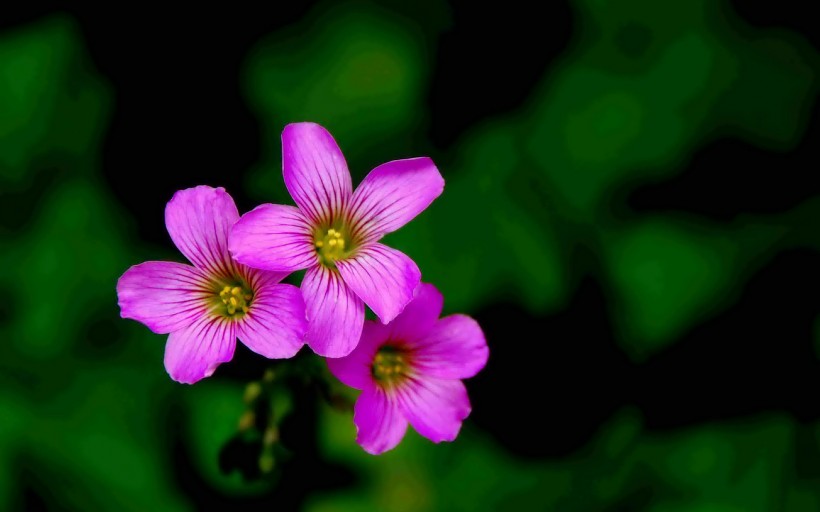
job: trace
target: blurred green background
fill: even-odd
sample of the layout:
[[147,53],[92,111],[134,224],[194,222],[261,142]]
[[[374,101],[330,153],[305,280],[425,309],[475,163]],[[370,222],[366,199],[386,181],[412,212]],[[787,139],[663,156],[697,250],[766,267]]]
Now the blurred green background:
[[[757,5],[724,1],[576,0],[537,5],[508,3],[479,7],[472,2],[313,2],[255,11],[133,11],[34,3],[0,16],[0,297],[0,430],[0,509],[161,510],[454,511],[491,510],[820,511],[820,235],[820,153],[817,103],[820,41],[808,2],[786,1]],[[395,451],[373,458],[356,446],[353,420],[331,388],[332,401],[300,379],[285,380],[272,399],[282,422],[273,471],[260,471],[259,438],[238,431],[246,385],[276,366],[238,347],[236,359],[193,388],[171,382],[162,365],[164,338],[118,316],[115,281],[128,266],[147,260],[181,260],[163,226],[163,206],[176,190],[200,184],[226,187],[244,212],[262,202],[290,202],[281,179],[280,131],[287,122],[318,121],[335,134],[356,182],[384,160],[431,155],[447,181],[445,192],[426,212],[386,241],[410,255],[446,296],[445,313],[471,313],[485,328],[492,353],[489,366],[468,384],[474,409],[456,442],[434,445],[411,431]],[[294,365],[321,372],[321,363],[305,352]]]

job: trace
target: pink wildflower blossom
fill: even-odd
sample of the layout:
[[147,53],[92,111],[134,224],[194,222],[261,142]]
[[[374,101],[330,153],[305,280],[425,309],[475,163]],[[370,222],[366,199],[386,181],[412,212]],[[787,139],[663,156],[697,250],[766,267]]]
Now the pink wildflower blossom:
[[218,365],[232,359],[237,337],[254,352],[269,358],[291,358],[301,348],[307,327],[304,305],[299,288],[278,282],[287,274],[252,269],[233,260],[230,256],[227,245],[229,229],[240,218],[234,201],[223,189],[201,186],[176,192],[167,205],[165,213],[166,227],[174,243],[194,266],[171,262],[151,261],[133,266],[122,275],[117,285],[121,316],[139,321],[158,334],[170,333],[165,350],[165,368],[175,381],[191,384],[213,373]]
[[475,375],[486,365],[489,351],[482,331],[473,318],[463,315],[452,315],[439,319],[443,303],[443,297],[434,286],[424,283],[418,288],[415,299],[388,326],[371,321],[365,322],[361,342],[348,357],[327,360],[330,371],[344,384],[362,391],[354,407],[354,421],[358,431],[357,442],[369,453],[378,454],[394,448],[402,439],[409,423],[423,436],[435,442],[455,440],[463,421],[470,413],[471,407],[466,389],[461,380]]
[[309,321],[306,342],[317,354],[327,357],[340,357],[349,354],[358,343],[364,321],[364,304],[368,305],[384,324],[398,315],[412,298],[421,276],[419,269],[407,255],[377,242],[384,235],[401,227],[426,208],[443,191],[444,181],[433,162],[425,157],[387,162],[373,169],[354,192],[349,171],[343,155],[333,137],[322,127],[313,123],[297,123],[286,126],[282,134],[284,183],[298,207],[268,204],[262,205],[244,215],[232,230],[229,243],[230,250],[236,260],[249,266],[266,270],[290,272],[307,268],[301,287]]

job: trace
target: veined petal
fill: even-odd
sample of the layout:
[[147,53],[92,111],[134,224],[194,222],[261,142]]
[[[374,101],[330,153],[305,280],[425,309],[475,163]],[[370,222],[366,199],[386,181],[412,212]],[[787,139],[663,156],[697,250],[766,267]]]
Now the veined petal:
[[337,272],[320,266],[316,266],[307,270],[301,286],[308,318],[308,331],[306,337],[307,344],[320,356],[333,358],[347,356],[358,344],[364,321],[364,303],[344,282]]
[[415,263],[407,255],[379,243],[371,243],[359,249],[354,257],[335,262],[339,272],[347,285],[370,307],[383,323],[388,323],[398,315],[413,298],[414,291],[420,282],[421,274]]
[[130,267],[120,278],[117,284],[118,299],[122,317],[136,320],[144,324],[155,333],[164,334],[187,327],[205,314],[207,310],[207,297],[212,292],[209,288],[208,282],[203,272],[189,265],[170,262],[150,261]]
[[410,342],[421,339],[430,332],[436,324],[443,308],[443,297],[436,287],[428,283],[422,283],[415,289],[414,297],[401,313],[389,325],[392,339]]
[[231,259],[228,250],[228,237],[230,228],[239,218],[238,211],[232,198],[223,188],[214,188],[206,186],[198,186],[176,192],[166,206],[165,215],[166,228],[174,243],[193,265],[214,274],[228,274],[231,267]]
[[290,124],[285,127],[282,134],[283,172],[285,184],[295,202],[308,216],[314,222],[328,221],[332,216],[339,213],[352,194],[352,186],[351,177],[344,157],[336,142],[327,130],[318,124],[305,122]]
[[391,401],[384,391],[376,387],[366,387],[359,397],[354,407],[354,422],[357,428],[357,443],[361,445],[364,450],[371,454],[377,455],[394,448],[405,435],[408,423],[398,410],[397,405]]
[[329,369],[334,376],[346,385],[355,389],[364,389],[373,384],[372,367],[374,357],[379,347],[388,339],[390,332],[389,328],[377,322],[365,321],[361,337],[357,346],[348,356],[326,360]]
[[229,243],[230,252],[236,260],[250,267],[274,271],[293,271],[306,268],[319,262],[313,246],[310,224],[301,211],[296,207],[282,205],[264,204],[245,214],[234,224],[230,234]]
[[279,283],[292,272],[288,271],[268,271],[251,268],[240,263],[236,265],[239,272],[248,282],[254,290],[260,290],[265,287],[275,285]]
[[397,395],[401,411],[418,433],[436,443],[443,441],[451,441],[456,438],[460,430],[462,422],[471,412],[471,407],[466,389],[460,380],[444,380],[432,378],[420,377],[407,382],[397,391]]
[[350,213],[353,225],[353,234],[367,240],[376,239],[401,227],[429,206],[443,191],[444,181],[438,170],[430,158],[423,157],[388,162],[377,167],[370,172],[356,189],[351,200]]
[[165,367],[170,376],[176,381],[187,384],[192,384],[211,375],[220,364],[231,360],[233,356],[236,342],[235,323],[221,318],[204,316],[192,325],[184,329],[173,332],[169,335],[165,350]]
[[256,289],[253,301],[247,314],[237,325],[237,335],[241,342],[253,351],[270,359],[292,358],[304,344],[304,338],[307,328],[307,323],[303,298],[299,288],[286,284],[270,284]]
[[427,335],[422,339],[413,343],[414,357],[413,362],[415,367],[426,376],[436,377],[446,379],[463,379],[473,377],[485,366],[488,359],[489,352],[485,337],[477,322],[468,316],[457,314],[440,319]]

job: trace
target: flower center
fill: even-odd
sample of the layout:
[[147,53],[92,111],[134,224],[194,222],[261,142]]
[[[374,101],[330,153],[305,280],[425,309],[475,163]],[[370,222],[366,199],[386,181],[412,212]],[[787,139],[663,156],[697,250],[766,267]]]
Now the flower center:
[[352,248],[349,237],[340,229],[330,228],[325,231],[321,230],[317,231],[314,237],[314,245],[322,264],[328,267],[333,267],[335,261],[343,259],[349,254]]
[[409,358],[407,353],[395,347],[389,346],[383,346],[377,352],[374,358],[371,369],[373,377],[380,383],[387,385],[391,385],[403,380],[409,375],[411,370]]
[[253,296],[250,290],[245,286],[238,284],[233,286],[229,285],[225,285],[218,295],[221,303],[218,303],[218,308],[225,308],[220,311],[223,315],[231,317],[238,317],[248,313]]

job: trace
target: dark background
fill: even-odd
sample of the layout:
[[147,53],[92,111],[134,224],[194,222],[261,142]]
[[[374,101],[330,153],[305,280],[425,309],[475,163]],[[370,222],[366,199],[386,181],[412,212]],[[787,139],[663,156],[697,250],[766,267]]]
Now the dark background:
[[[808,3],[583,1],[535,5],[508,3],[483,8],[471,2],[382,3],[354,2],[283,4],[266,10],[82,8],[57,4],[25,7],[0,15],[0,297],[0,339],[0,507],[134,510],[248,507],[315,510],[820,510],[820,367],[817,353],[820,271],[817,86],[818,36]],[[149,259],[180,260],[163,227],[163,206],[176,190],[200,184],[226,187],[244,212],[262,202],[290,202],[282,183],[279,133],[285,124],[305,120],[320,122],[336,136],[357,183],[370,169],[387,160],[429,154],[448,182],[444,195],[416,220],[387,241],[411,256],[445,295],[445,313],[466,312],[479,320],[490,342],[491,362],[468,386],[474,410],[455,444],[435,446],[412,432],[395,452],[372,458],[356,447],[350,414],[330,408],[310,384],[284,379],[273,399],[284,418],[274,471],[259,471],[259,438],[237,432],[244,385],[261,377],[270,364],[242,349],[210,379],[190,388],[170,381],[162,366],[163,338],[118,317],[114,283],[127,266]],[[292,365],[312,369],[322,366],[306,352]]]

